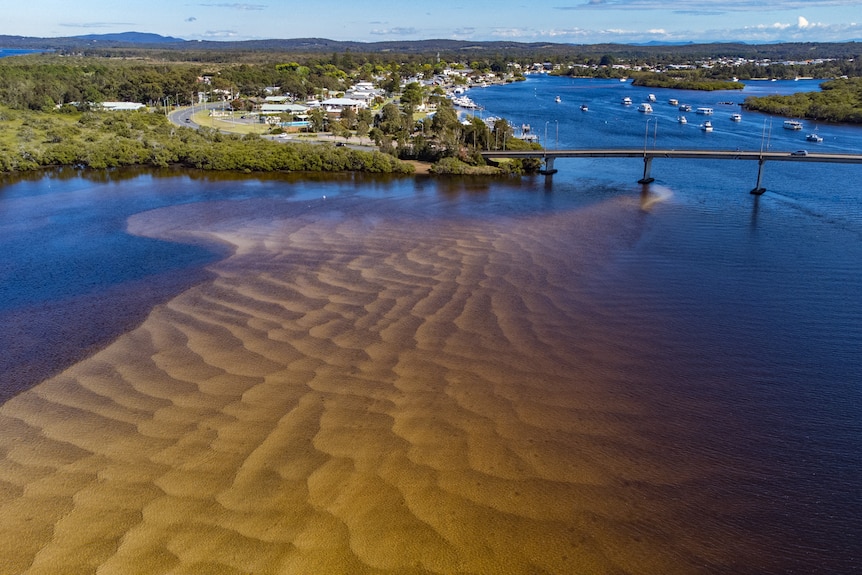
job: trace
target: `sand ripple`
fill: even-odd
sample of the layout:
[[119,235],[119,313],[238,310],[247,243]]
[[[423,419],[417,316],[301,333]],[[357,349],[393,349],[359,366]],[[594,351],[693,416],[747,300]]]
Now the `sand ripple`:
[[[636,206],[605,206],[574,213],[501,221],[439,221],[409,213],[378,217],[383,204],[361,205],[348,199],[325,207],[281,207],[263,219],[260,207],[187,206],[139,216],[131,224],[137,232],[171,237],[193,232],[234,245],[235,255],[211,268],[217,277],[154,309],[145,323],[97,354],[0,407],[0,573],[691,573],[727,558],[700,544],[680,545],[669,491],[699,479],[690,466],[664,461],[660,447],[643,432],[643,407],[626,394],[619,366],[637,369],[629,348],[643,341],[618,341],[613,311],[591,300],[585,273],[603,264],[637,227]],[[594,232],[614,225],[619,232],[603,243]]]

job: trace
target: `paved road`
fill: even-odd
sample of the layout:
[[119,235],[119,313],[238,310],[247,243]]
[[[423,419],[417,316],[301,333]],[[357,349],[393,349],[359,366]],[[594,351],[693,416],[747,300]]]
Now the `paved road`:
[[221,102],[211,102],[213,103],[200,104],[186,108],[181,108],[169,113],[168,118],[171,123],[180,126],[187,126],[195,128],[201,127],[199,124],[195,123],[192,117],[194,113],[200,112],[202,110],[220,109],[223,105]]
[[[311,138],[304,137],[299,134],[286,134],[276,135],[263,134],[261,137],[281,142],[298,142],[322,144],[327,143],[366,151],[378,149],[373,141],[367,137],[359,139],[353,138],[346,140],[342,138],[337,138],[328,133],[320,133]],[[184,126],[197,129],[203,126],[194,121],[193,115],[203,110],[221,109],[223,105],[220,101],[187,108],[181,108],[169,113],[168,117],[170,122],[178,126]],[[248,122],[248,120],[238,120],[238,122]]]

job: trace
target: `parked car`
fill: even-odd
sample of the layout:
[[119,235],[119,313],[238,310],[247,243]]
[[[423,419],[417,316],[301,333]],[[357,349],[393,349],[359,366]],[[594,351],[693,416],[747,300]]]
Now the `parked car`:
[[792,156],[807,156],[808,154],[807,150],[798,150],[791,153]]

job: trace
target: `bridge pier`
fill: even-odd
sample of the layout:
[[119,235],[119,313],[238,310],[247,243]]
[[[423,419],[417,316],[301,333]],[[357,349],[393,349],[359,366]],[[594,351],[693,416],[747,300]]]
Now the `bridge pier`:
[[653,182],[655,180],[650,175],[652,161],[653,159],[652,157],[644,156],[644,168],[643,177],[637,183],[644,184],[648,184]]
[[547,176],[550,176],[556,173],[558,171],[553,167],[554,165],[555,157],[551,157],[545,156],[544,159],[545,168],[539,172]]
[[762,176],[763,166],[765,164],[765,160],[761,157],[758,161],[758,170],[756,184],[754,188],[750,192],[750,194],[757,195],[762,195],[766,190],[761,184],[762,180]]

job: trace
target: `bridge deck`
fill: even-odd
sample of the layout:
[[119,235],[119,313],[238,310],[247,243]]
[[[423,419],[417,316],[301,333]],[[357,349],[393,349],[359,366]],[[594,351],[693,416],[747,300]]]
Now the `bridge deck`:
[[486,158],[538,158],[542,159],[599,157],[608,158],[619,158],[634,157],[647,159],[662,158],[703,159],[727,159],[777,161],[799,161],[849,163],[862,163],[862,154],[847,154],[808,152],[804,155],[787,152],[774,151],[764,152],[753,150],[746,151],[736,150],[722,150],[630,149],[570,149],[566,150],[493,151],[485,151],[481,154]]

